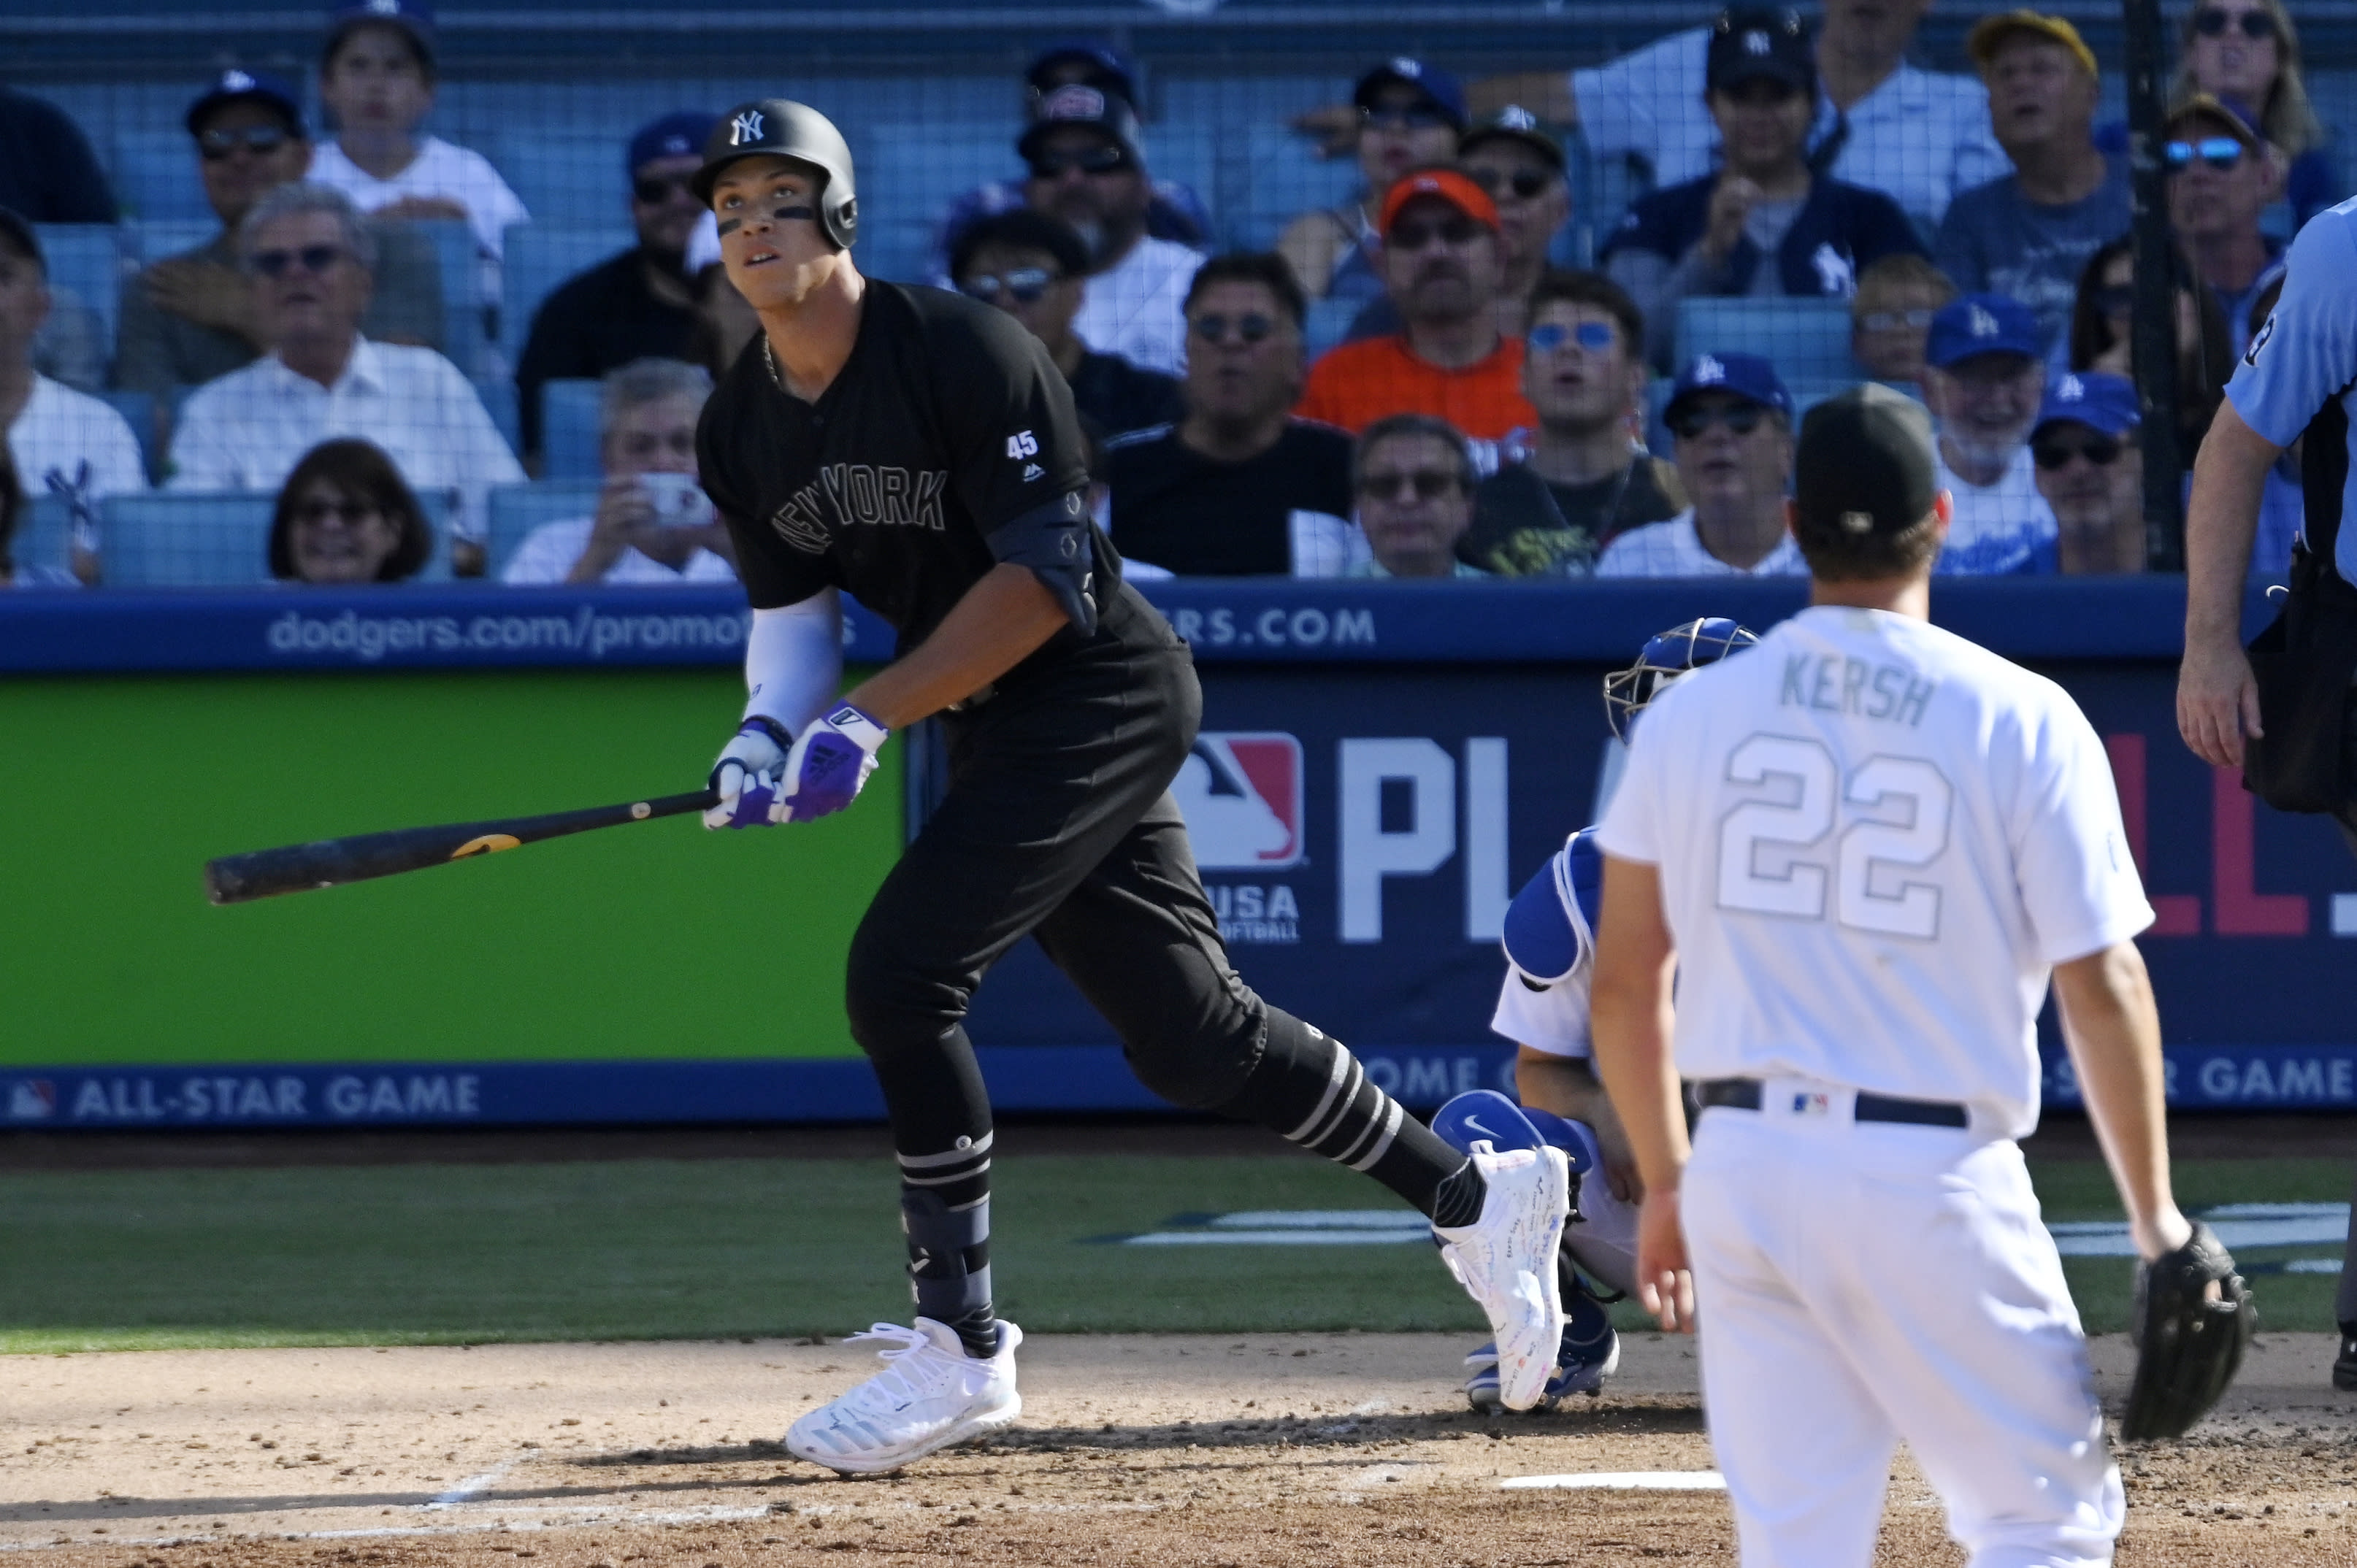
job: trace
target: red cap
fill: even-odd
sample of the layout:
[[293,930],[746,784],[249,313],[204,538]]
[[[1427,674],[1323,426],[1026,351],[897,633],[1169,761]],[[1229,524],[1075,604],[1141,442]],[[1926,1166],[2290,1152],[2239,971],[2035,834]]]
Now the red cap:
[[1494,231],[1499,228],[1499,216],[1493,199],[1468,177],[1453,169],[1424,169],[1405,174],[1385,192],[1379,216],[1379,230],[1387,234],[1402,209],[1410,201],[1424,197],[1436,197],[1457,208],[1459,211]]

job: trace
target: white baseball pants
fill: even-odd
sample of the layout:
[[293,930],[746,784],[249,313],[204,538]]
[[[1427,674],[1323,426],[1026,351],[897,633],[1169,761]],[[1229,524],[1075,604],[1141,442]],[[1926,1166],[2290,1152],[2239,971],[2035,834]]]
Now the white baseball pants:
[[1977,1568],[2090,1568],[2110,1563],[2126,1509],[2119,1476],[2110,1459],[2075,1309],[2017,1144],[1955,1129],[1852,1121],[1849,1091],[1814,1081],[1769,1079],[1759,1112],[1715,1106],[1703,1112],[1682,1188],[1682,1213],[1697,1294],[1703,1384],[1709,1434],[1735,1509],[1743,1568],[1865,1568],[1872,1560],[1895,1443],[1902,1437],[1946,1505],[1948,1528]]

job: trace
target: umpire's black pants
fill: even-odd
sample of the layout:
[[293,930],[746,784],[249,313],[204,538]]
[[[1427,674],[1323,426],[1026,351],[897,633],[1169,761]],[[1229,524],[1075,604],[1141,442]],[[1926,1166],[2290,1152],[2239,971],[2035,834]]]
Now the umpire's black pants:
[[950,1149],[990,1129],[987,1094],[961,1021],[987,968],[1028,933],[1113,1026],[1139,1079],[1162,1097],[1190,1108],[1229,1108],[1261,1057],[1267,1009],[1230,967],[1169,785],[1190,750],[1200,721],[1201,695],[1188,650],[1151,612],[1121,640],[1101,635],[1049,668],[1006,682],[989,701],[944,717],[951,781],[944,799],[884,882],[852,941],[846,1004],[852,1034],[876,1066],[899,1150],[909,1154]]

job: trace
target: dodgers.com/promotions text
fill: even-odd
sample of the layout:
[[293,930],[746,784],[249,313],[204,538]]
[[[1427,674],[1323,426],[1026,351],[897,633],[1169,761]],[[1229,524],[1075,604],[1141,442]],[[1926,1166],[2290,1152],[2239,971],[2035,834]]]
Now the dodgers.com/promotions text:
[[277,657],[317,659],[324,654],[364,664],[400,655],[514,654],[568,655],[588,662],[633,654],[731,653],[742,649],[749,628],[750,612],[612,615],[584,605],[571,617],[521,614],[365,616],[351,608],[325,618],[290,610],[268,623],[265,646]]

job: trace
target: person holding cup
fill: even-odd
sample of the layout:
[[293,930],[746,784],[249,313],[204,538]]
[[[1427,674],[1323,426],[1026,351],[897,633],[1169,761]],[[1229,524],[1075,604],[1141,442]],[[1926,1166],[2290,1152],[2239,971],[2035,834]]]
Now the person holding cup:
[[546,523],[529,534],[500,575],[509,585],[644,585],[735,581],[733,545],[696,478],[695,429],[712,382],[703,367],[668,359],[645,358],[609,371],[602,380],[599,450],[606,478],[594,515]]

